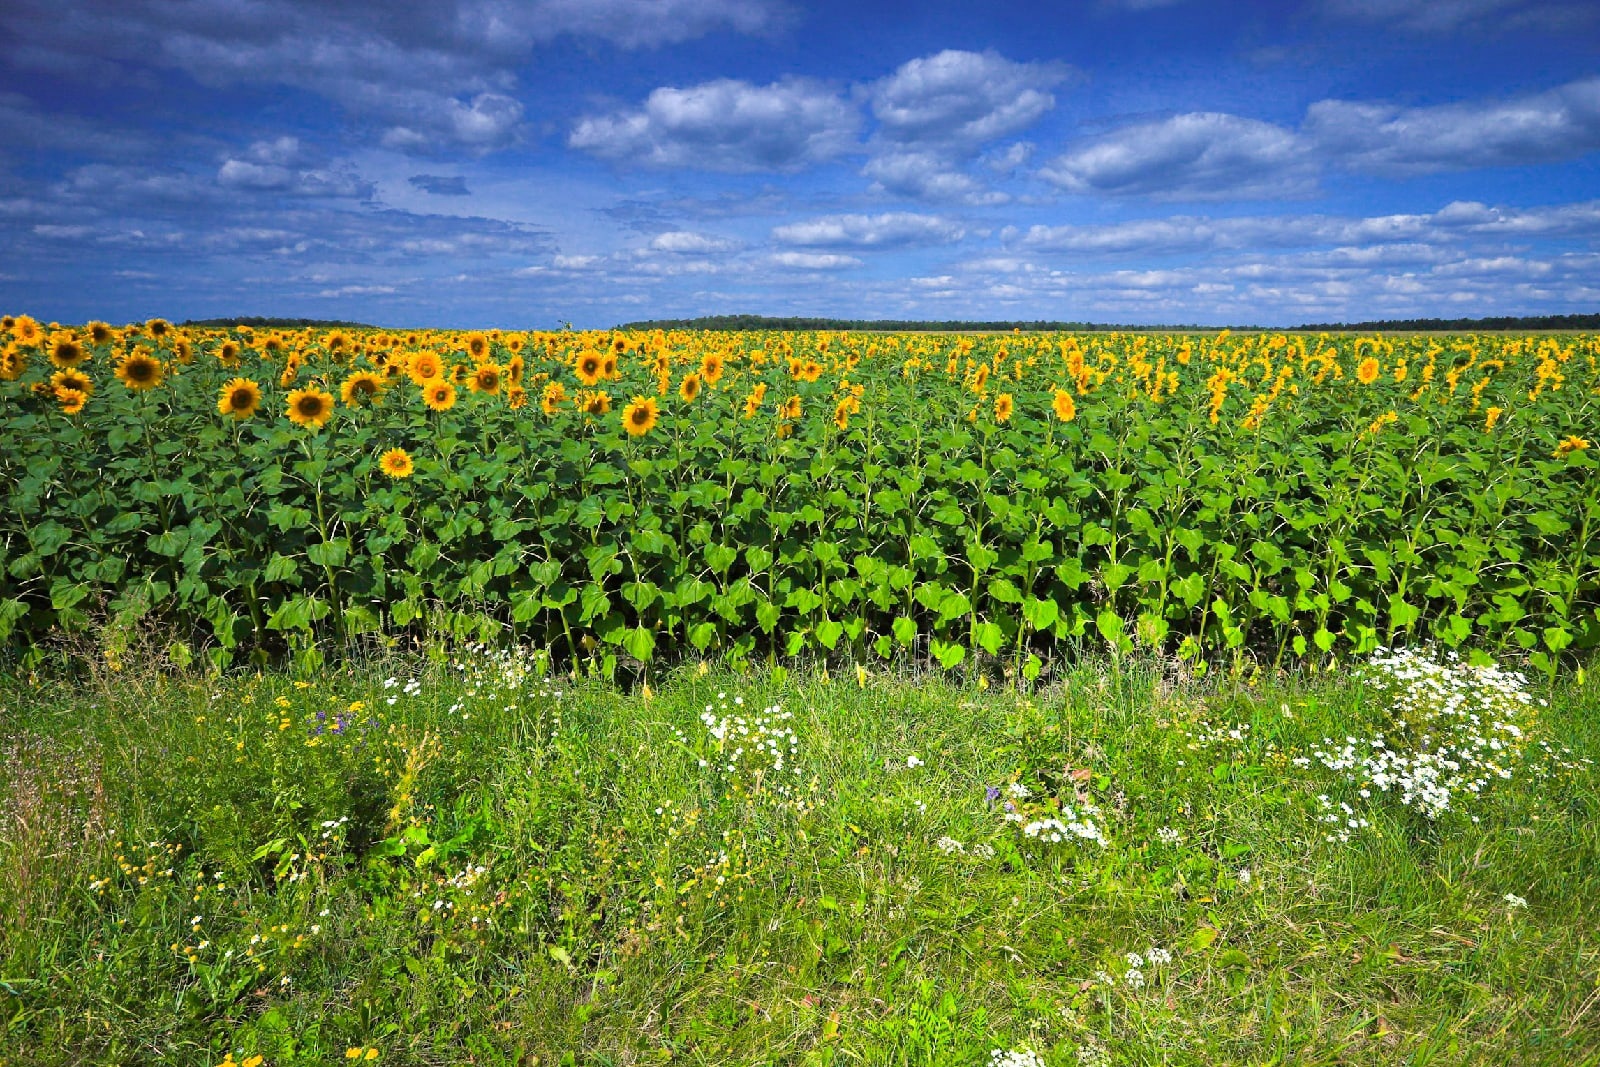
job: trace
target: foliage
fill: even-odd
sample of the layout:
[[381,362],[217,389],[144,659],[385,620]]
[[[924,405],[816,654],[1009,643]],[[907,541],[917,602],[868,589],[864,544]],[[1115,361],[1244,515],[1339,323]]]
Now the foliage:
[[303,654],[380,633],[394,637],[501,632],[610,673],[666,656],[817,657],[864,662],[913,655],[948,668],[966,664],[1031,680],[1065,649],[1167,650],[1195,662],[1321,660],[1421,642],[1524,658],[1546,673],[1600,645],[1600,451],[1591,448],[1600,398],[1600,337],[1161,335],[860,336],[843,334],[563,333],[179,330],[164,324],[63,329],[12,318],[1,386],[0,632],[19,648],[101,616],[162,619],[224,666],[245,652]]
[[[1600,1054],[1594,995],[1600,891],[1595,683],[1564,680],[1521,725],[1521,747],[1495,755],[1508,777],[1423,815],[1397,790],[1358,800],[1359,779],[1315,756],[1332,736],[1364,747],[1418,715],[1414,663],[1379,657],[1357,675],[1192,675],[1144,657],[1081,663],[1051,688],[1030,694],[863,673],[847,679],[683,668],[650,694],[548,675],[544,652],[436,647],[298,681],[282,673],[204,679],[128,664],[125,682],[97,692],[60,675],[0,676],[5,753],[0,776],[0,1058],[9,1063],[388,1064],[887,1064],[950,1067],[1273,1062],[1574,1064]],[[1093,807],[1099,840],[1028,833],[1007,815]],[[1489,706],[1527,680],[1442,667]],[[1347,842],[1329,834],[1320,799],[1357,804],[1366,826]]]

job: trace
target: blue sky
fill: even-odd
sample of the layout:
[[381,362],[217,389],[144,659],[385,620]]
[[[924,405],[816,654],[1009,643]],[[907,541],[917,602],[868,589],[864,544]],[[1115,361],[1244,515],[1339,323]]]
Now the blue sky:
[[356,319],[385,325],[536,328],[718,313],[1286,325],[1315,320],[1600,311],[1600,4],[1537,0],[1299,0],[1257,5],[1196,0],[957,4],[727,0],[9,0],[0,11],[0,307],[62,321],[269,315]]

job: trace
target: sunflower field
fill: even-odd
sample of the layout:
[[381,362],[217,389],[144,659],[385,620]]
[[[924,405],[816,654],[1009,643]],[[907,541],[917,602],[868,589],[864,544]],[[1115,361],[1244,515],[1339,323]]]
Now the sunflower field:
[[950,669],[965,663],[1032,680],[1051,656],[1075,648],[1166,650],[1200,663],[1226,657],[1326,661],[1392,645],[1435,643],[1484,655],[1512,654],[1549,673],[1600,643],[1600,338],[1592,335],[1032,334],[989,335],[293,330],[42,324],[21,315],[0,320],[0,640],[18,650],[110,620],[156,623],[221,667],[245,657],[320,656],[349,642],[443,631],[468,640],[503,633],[609,675],[665,657],[887,659],[911,655]]

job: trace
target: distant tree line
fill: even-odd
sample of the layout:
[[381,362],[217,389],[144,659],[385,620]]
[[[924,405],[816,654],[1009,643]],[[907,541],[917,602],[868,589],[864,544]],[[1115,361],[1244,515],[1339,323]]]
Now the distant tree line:
[[684,319],[661,319],[632,322],[619,325],[617,329],[634,330],[657,329],[680,329],[746,331],[809,331],[818,330],[872,332],[955,332],[960,331],[993,332],[1018,330],[1043,332],[1160,329],[1203,330],[1217,327],[1181,326],[1145,327],[1125,325],[1036,320],[976,321],[954,320],[861,320],[815,317],[777,317],[754,315],[718,315]]
[[1323,331],[1464,332],[1546,330],[1586,330],[1600,328],[1600,314],[1563,314],[1539,316],[1499,316],[1474,319],[1448,319],[1430,318],[1383,320],[1352,323],[1308,324],[1297,328],[1302,331]]
[[[1014,330],[1050,332],[1067,331],[1092,332],[1127,331],[1216,331],[1223,327],[1184,325],[1147,325],[1057,321],[863,320],[816,317],[777,317],[754,315],[720,315],[683,319],[656,319],[621,324],[617,330],[674,329],[741,331],[808,331],[817,330],[871,332],[1008,332]],[[1352,323],[1315,323],[1289,328],[1294,331],[1339,332],[1366,331],[1409,332],[1462,332],[1600,329],[1600,314],[1566,314],[1539,316],[1502,316],[1473,319],[1450,319],[1428,318],[1377,320]],[[1252,331],[1264,328],[1257,326],[1230,326],[1231,330]]]
[[179,325],[186,327],[226,328],[238,325],[254,328],[339,328],[378,329],[370,324],[341,320],[247,316],[234,318],[189,319]]

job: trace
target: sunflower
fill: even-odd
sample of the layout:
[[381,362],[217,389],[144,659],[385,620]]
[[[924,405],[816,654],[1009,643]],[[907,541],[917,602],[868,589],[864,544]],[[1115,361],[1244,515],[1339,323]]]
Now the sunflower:
[[519,410],[526,406],[527,400],[526,390],[521,386],[516,384],[512,384],[507,387],[505,394],[508,406],[511,410]]
[[524,337],[517,335],[510,338],[507,342],[507,348],[515,355],[519,354],[526,343]]
[[802,413],[802,405],[801,398],[797,395],[791,395],[779,408],[780,418],[792,420],[799,419]]
[[193,346],[187,338],[178,337],[174,342],[173,349],[175,359],[178,363],[187,365],[193,362]]
[[383,473],[393,479],[403,479],[411,476],[414,471],[414,464],[412,458],[407,451],[402,448],[396,447],[390,449],[382,454],[379,460],[379,466]]
[[413,353],[408,362],[407,372],[413,382],[420,386],[424,386],[430,381],[443,378],[444,372],[443,360],[437,352],[425,350]]
[[266,359],[274,357],[284,349],[284,343],[282,337],[277,334],[271,334],[262,343],[261,350],[262,358]]
[[262,395],[260,386],[251,379],[237,377],[224,384],[219,392],[218,409],[220,414],[229,415],[241,421],[254,415],[259,407]]
[[341,397],[346,407],[355,407],[366,401],[376,399],[383,387],[383,379],[373,372],[362,370],[358,370],[349,375],[341,385]]
[[1583,437],[1575,435],[1569,435],[1559,443],[1554,453],[1555,458],[1563,458],[1574,452],[1589,450],[1592,443]]
[[159,339],[168,335],[172,328],[170,322],[161,318],[153,318],[146,321],[144,325],[145,332],[151,337]]
[[297,354],[291,354],[286,361],[279,380],[280,387],[287,388],[296,381],[301,365],[301,357]]
[[747,419],[753,417],[760,409],[762,402],[761,396],[756,392],[752,392],[745,399],[743,411],[743,417]]
[[650,432],[656,424],[658,415],[656,399],[636,395],[623,411],[623,425],[630,436],[641,436]]
[[705,355],[701,360],[700,374],[706,385],[714,388],[719,382],[724,372],[724,359],[721,354],[713,352]]
[[43,340],[44,334],[41,325],[29,316],[24,315],[15,319],[11,327],[14,339],[21,345],[37,345]]
[[1505,409],[1500,406],[1491,406],[1487,409],[1484,430],[1485,433],[1492,431],[1497,422],[1503,414]]
[[165,367],[161,362],[144,351],[139,350],[122,357],[115,370],[116,377],[131,391],[145,391],[159,386],[165,378]]
[[1076,407],[1074,398],[1069,391],[1059,388],[1055,390],[1052,407],[1057,418],[1064,422],[1074,421],[1076,414]]
[[82,391],[74,389],[63,389],[58,387],[55,392],[56,398],[60,404],[63,412],[69,415],[75,415],[82,411],[88,399],[88,395]]
[[629,342],[624,336],[618,336],[613,339],[612,346],[613,351],[618,354],[626,352],[629,348]]
[[308,387],[291,392],[287,401],[287,411],[290,421],[297,425],[314,429],[319,429],[327,423],[331,417],[334,409],[334,396],[316,387]]
[[680,384],[679,395],[684,401],[691,402],[699,395],[702,385],[702,379],[698,373],[689,373]]
[[454,386],[451,382],[441,379],[431,381],[423,387],[422,393],[424,402],[429,409],[436,411],[446,411],[453,407],[456,402],[456,391]]
[[970,384],[971,391],[975,393],[981,393],[985,390],[990,371],[988,364],[984,364],[979,366]]
[[1378,360],[1374,357],[1368,355],[1357,367],[1357,377],[1361,384],[1365,385],[1370,384],[1378,378],[1381,368]]
[[483,363],[474,370],[469,381],[469,386],[472,391],[489,395],[498,395],[501,389],[503,370],[497,363]]
[[542,411],[547,415],[554,415],[562,403],[568,399],[564,387],[560,382],[552,381],[545,385],[541,402]]
[[617,357],[613,354],[608,353],[603,357],[602,366],[602,375],[609,380],[616,380],[620,378],[621,374]]
[[836,407],[834,418],[834,422],[840,430],[848,430],[849,420],[851,412],[851,402],[848,398],[840,401]]
[[513,382],[521,382],[525,369],[525,361],[521,355],[515,355],[506,363],[505,374],[508,379]]
[[27,367],[27,356],[13,344],[6,346],[4,350],[0,350],[0,380],[13,381],[21,377]]
[[53,387],[58,391],[65,389],[83,393],[86,397],[92,395],[94,391],[93,381],[83,372],[74,367],[70,367],[58,371],[52,375],[50,381]]
[[70,333],[64,332],[51,336],[49,344],[49,359],[58,368],[76,367],[87,358],[87,353],[76,337]]
[[465,341],[465,347],[469,356],[475,361],[481,362],[488,357],[490,350],[490,341],[484,334],[476,332],[468,335]]
[[471,369],[465,364],[454,364],[450,370],[449,377],[452,382],[457,385],[467,385],[471,375]]
[[597,350],[587,349],[578,354],[574,363],[575,374],[583,385],[592,387],[596,385],[604,373],[605,367],[605,360]]
[[579,401],[580,408],[586,413],[592,415],[601,415],[609,413],[612,403],[610,395],[604,391],[594,391],[583,395]]
[[331,355],[345,352],[351,344],[350,338],[341,331],[333,331],[324,340],[324,345]]
[[815,360],[808,360],[800,367],[800,378],[809,383],[813,383],[817,381],[823,372],[823,366]]
[[237,342],[230,339],[223,342],[215,352],[218,362],[222,367],[230,369],[237,368],[240,363],[241,346]]
[[995,417],[998,422],[1004,423],[1009,421],[1014,411],[1014,397],[1008,393],[1001,393],[996,396],[995,403]]

